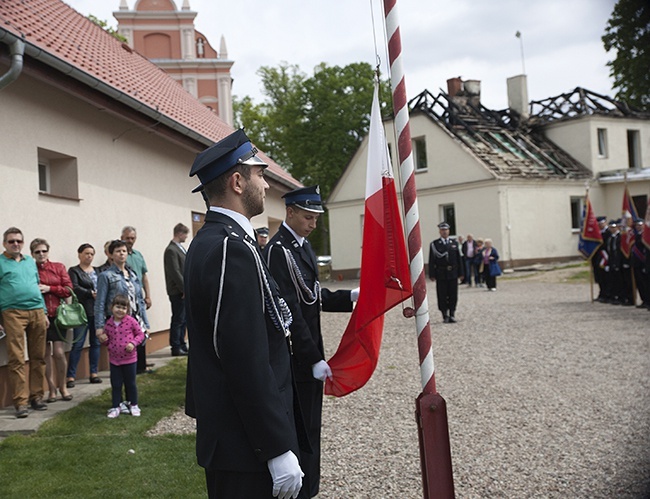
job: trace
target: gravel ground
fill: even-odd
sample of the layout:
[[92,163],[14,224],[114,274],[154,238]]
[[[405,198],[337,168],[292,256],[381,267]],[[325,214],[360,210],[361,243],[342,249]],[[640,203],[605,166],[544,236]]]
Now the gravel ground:
[[[447,402],[455,491],[458,498],[650,498],[650,311],[590,303],[588,284],[565,280],[576,269],[532,274],[524,278],[499,278],[497,293],[461,286],[456,324],[443,324],[436,308],[435,283],[428,283],[437,389]],[[415,399],[421,390],[414,319],[404,319],[399,309],[387,313],[381,356],[375,374],[363,389],[340,399],[326,397],[323,412],[321,499],[422,497],[418,438],[414,416]],[[324,314],[324,337],[329,356],[334,351],[350,314]],[[150,433],[193,432],[193,422],[180,414],[159,423]]]

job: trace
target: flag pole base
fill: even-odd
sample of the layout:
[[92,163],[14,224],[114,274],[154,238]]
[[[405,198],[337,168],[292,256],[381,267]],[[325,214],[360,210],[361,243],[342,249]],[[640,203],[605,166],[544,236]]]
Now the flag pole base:
[[439,393],[431,394],[421,393],[416,400],[416,419],[418,428],[424,499],[445,499],[455,498],[446,406],[446,402]]

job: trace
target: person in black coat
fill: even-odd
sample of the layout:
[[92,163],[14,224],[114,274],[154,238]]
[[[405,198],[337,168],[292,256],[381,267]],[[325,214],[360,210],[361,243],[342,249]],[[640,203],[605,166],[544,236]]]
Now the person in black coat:
[[601,233],[601,236],[603,241],[594,253],[591,259],[591,263],[594,274],[594,278],[599,288],[599,293],[596,300],[600,302],[606,302],[609,298],[608,293],[607,278],[603,263],[606,258],[605,256],[606,252],[607,241],[610,235],[606,218],[606,217],[600,215],[597,219]]
[[333,312],[352,312],[352,303],[358,296],[358,290],[341,290],[333,292],[320,286],[316,256],[307,238],[316,227],[317,221],[323,211],[318,185],[294,190],[284,195],[286,210],[286,219],[266,247],[264,254],[269,268],[280,289],[281,294],[289,306],[293,319],[291,328],[294,368],[297,383],[298,395],[308,435],[312,453],[302,452],[300,462],[305,475],[299,498],[309,498],[318,495],[320,476],[320,444],[323,383],[327,376],[331,377],[331,371],[325,360],[320,317],[320,311]]
[[444,323],[456,323],[455,314],[458,297],[458,280],[464,276],[464,271],[461,259],[461,253],[457,241],[449,237],[450,226],[445,221],[438,225],[440,237],[430,244],[429,263],[429,279],[436,281],[438,307],[442,314]]
[[210,204],[203,227],[197,233],[188,249],[184,272],[187,322],[190,344],[187,376],[186,413],[197,420],[196,451],[199,465],[205,468],[209,498],[296,498],[301,487],[303,474],[299,464],[300,414],[294,394],[289,345],[290,312],[258,251],[250,218],[263,212],[266,183],[263,172],[266,165],[255,155],[256,151],[242,130],[238,130],[197,156],[189,175],[197,174],[202,184],[194,190],[203,190]]
[[610,235],[607,240],[606,249],[608,257],[607,264],[605,268],[606,274],[606,279],[608,291],[609,303],[617,305],[622,304],[623,286],[622,268],[623,258],[621,247],[621,234],[619,228],[620,220],[610,220],[609,225],[609,231]]

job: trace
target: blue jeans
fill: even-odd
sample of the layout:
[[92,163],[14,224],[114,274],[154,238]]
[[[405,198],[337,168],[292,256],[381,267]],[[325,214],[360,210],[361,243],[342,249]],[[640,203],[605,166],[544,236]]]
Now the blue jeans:
[[67,378],[76,378],[76,370],[81,356],[87,333],[89,333],[89,356],[90,374],[98,374],[98,365],[100,354],[100,343],[96,335],[94,317],[90,317],[88,325],[74,329],[73,337],[75,341],[69,354],[69,361],[67,373]]
[[[112,407],[118,407],[123,400],[131,403],[131,405],[138,405],[138,394],[136,382],[136,375],[137,363],[134,362],[129,364],[119,365],[110,364],[110,378],[112,390]],[[122,386],[124,386],[126,399],[122,398]]]
[[465,283],[471,285],[472,280],[471,279],[472,273],[474,276],[474,281],[475,285],[479,283],[479,274],[478,269],[479,263],[475,262],[475,258],[465,258]]
[[169,297],[171,304],[172,314],[170,328],[170,346],[174,349],[178,349],[186,346],[185,338],[186,330],[186,318],[184,300],[183,295],[173,295]]

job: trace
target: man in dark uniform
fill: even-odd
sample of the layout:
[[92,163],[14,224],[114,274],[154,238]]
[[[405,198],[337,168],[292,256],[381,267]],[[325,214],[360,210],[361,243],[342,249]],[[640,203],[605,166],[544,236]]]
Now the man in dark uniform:
[[450,226],[445,221],[438,225],[440,237],[430,244],[429,265],[429,279],[436,281],[438,307],[442,314],[444,323],[456,323],[455,314],[458,297],[458,279],[464,277],[464,271],[461,260],[460,249],[457,241],[449,237]]
[[635,281],[641,302],[636,308],[646,308],[650,309],[650,275],[648,272],[648,255],[649,251],[642,239],[645,223],[643,219],[637,219],[634,226],[635,238],[634,244],[632,248],[631,257]]
[[266,227],[262,227],[255,230],[256,238],[259,247],[262,252],[268,243],[269,233],[269,229]]
[[318,278],[317,260],[307,238],[316,227],[317,221],[323,209],[318,186],[297,189],[285,194],[286,218],[282,225],[266,247],[265,256],[269,268],[280,289],[281,294],[289,306],[293,320],[291,327],[294,367],[300,404],[313,453],[302,452],[300,462],[305,475],[299,498],[308,498],[316,496],[319,490],[320,468],[320,443],[323,383],[327,377],[331,377],[331,371],[324,358],[323,338],[321,334],[320,311],[335,312],[350,312],[358,296],[358,290],[341,290],[333,292],[321,287]]
[[607,241],[606,249],[608,257],[607,264],[605,268],[606,274],[606,279],[608,290],[608,303],[620,305],[623,292],[622,261],[621,242],[621,236],[619,228],[620,220],[609,220],[608,229],[610,234]]
[[189,176],[198,175],[201,185],[193,191],[203,190],[210,203],[204,225],[193,240],[187,254],[184,275],[187,321],[191,348],[189,354],[187,380],[186,413],[197,420],[196,451],[199,465],[205,468],[209,498],[296,498],[300,490],[302,473],[299,463],[299,433],[295,428],[300,415],[295,404],[288,339],[290,314],[258,250],[250,218],[263,212],[265,193],[268,186],[264,178],[264,165],[242,130],[238,130],[197,156]]
[[608,298],[606,276],[604,268],[604,264],[601,264],[606,258],[603,253],[606,249],[606,244],[610,234],[608,230],[607,220],[605,216],[599,216],[597,219],[603,242],[594,253],[591,262],[594,274],[594,278],[599,288],[599,293],[596,300],[600,302],[606,302]]

